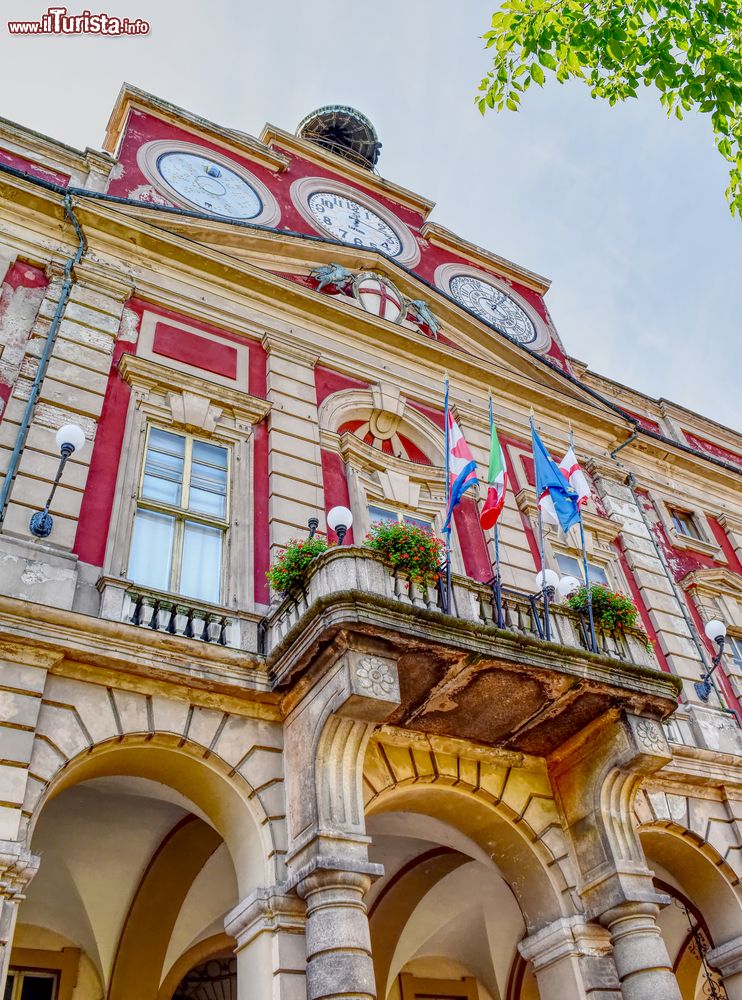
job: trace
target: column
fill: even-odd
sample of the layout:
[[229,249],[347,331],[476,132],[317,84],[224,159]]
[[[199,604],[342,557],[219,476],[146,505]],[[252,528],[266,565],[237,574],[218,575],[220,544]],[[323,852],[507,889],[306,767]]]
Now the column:
[[304,938],[305,916],[305,905],[296,893],[285,892],[282,887],[258,888],[226,916],[225,932],[236,939],[237,975],[238,1000],[252,1000],[259,997],[263,1000],[305,1000],[305,973],[306,958]]
[[705,957],[709,966],[720,973],[729,1000],[742,1000],[742,935],[708,951]]
[[564,744],[551,758],[549,770],[564,828],[571,842],[578,873],[578,888],[588,919],[600,922],[609,931],[623,1000],[681,1000],[681,994],[656,919],[660,907],[670,901],[656,890],[634,827],[632,813],[634,794],[643,775],[651,774],[672,759],[661,724],[652,718],[614,712],[606,714]]
[[5,987],[11,952],[18,908],[24,897],[25,890],[38,869],[39,859],[26,850],[18,843],[0,840],[0,996],[4,996]]
[[582,916],[559,919],[533,933],[519,944],[518,948],[523,958],[532,963],[542,998],[568,997],[572,1000],[622,1000],[618,978],[611,954],[611,941],[605,929],[589,922]]
[[373,879],[383,874],[383,867],[369,862],[362,785],[362,766],[367,743],[376,725],[389,717],[399,703],[399,685],[396,660],[389,653],[382,639],[352,635],[341,638],[332,650],[323,650],[317,663],[308,666],[307,678],[288,695],[284,758],[286,774],[289,885],[306,901],[307,1000],[373,1000],[376,996],[368,922],[364,897]]
[[680,992],[666,947],[656,920],[660,906],[649,902],[627,901],[601,914],[600,921],[610,932],[613,949],[614,961],[620,981],[623,1000],[681,1000]]
[[372,881],[372,874],[359,871],[316,868],[311,874],[301,880],[297,887],[298,893],[307,901],[306,949],[307,965],[306,974],[307,1000],[374,1000],[376,994],[367,911],[363,899]]

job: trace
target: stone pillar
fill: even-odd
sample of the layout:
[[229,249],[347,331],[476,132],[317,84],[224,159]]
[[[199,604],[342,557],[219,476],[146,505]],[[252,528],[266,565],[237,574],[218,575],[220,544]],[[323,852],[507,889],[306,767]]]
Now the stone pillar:
[[369,863],[362,788],[363,763],[367,744],[376,724],[387,719],[399,702],[398,667],[381,639],[342,633],[331,648],[323,651],[287,697],[284,760],[286,775],[289,885],[306,901],[307,1000],[373,1000],[376,994],[367,915],[363,898],[373,879],[384,873],[381,866]]
[[568,997],[572,1000],[621,1000],[620,984],[611,955],[611,944],[609,934],[603,927],[587,922],[582,915],[559,919],[533,933],[518,944],[518,948],[523,958],[532,963],[538,984],[540,996],[546,998]]
[[548,767],[565,830],[570,838],[578,871],[578,888],[588,918],[599,922],[609,930],[623,1000],[681,1000],[681,994],[656,919],[659,908],[670,900],[656,891],[632,820],[634,794],[643,776],[657,770],[672,759],[661,724],[651,718],[615,712],[608,713],[572,738],[553,754]]
[[225,932],[236,939],[238,1000],[251,1000],[257,996],[265,1000],[306,1000],[304,973],[306,962],[304,938],[305,906],[297,894],[285,892],[282,887],[257,889],[226,916]]
[[720,973],[729,1000],[742,1000],[742,936],[739,936],[707,952],[705,958],[708,965]]
[[673,966],[656,920],[660,907],[655,903],[627,901],[601,914],[600,921],[609,930],[613,946],[613,957],[620,981],[623,1000],[681,1000],[681,994],[673,972]]
[[39,859],[23,848],[18,842],[0,841],[0,996],[4,996],[6,982],[12,947],[18,908],[24,897],[25,890],[38,869]]
[[368,920],[363,898],[372,881],[372,874],[359,871],[317,868],[300,881],[297,887],[307,906],[306,947],[307,960],[306,979],[307,1000],[374,1000],[376,994]]

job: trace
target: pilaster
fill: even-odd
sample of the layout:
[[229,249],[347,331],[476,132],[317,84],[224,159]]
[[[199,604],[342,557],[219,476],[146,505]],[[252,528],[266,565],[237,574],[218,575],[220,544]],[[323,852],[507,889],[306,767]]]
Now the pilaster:
[[619,981],[612,958],[612,948],[609,934],[603,927],[587,921],[581,915],[558,919],[521,941],[518,948],[523,958],[532,963],[542,997],[569,997],[575,1000],[621,1000]]

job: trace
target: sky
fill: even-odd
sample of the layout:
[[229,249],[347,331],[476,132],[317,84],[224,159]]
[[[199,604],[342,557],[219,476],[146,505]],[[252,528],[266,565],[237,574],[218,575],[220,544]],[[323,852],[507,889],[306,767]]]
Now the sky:
[[[291,131],[310,110],[328,103],[353,104],[373,121],[383,145],[380,174],[436,201],[431,218],[466,238],[552,280],[546,301],[567,351],[597,372],[656,397],[671,400],[736,429],[742,429],[742,222],[731,217],[725,201],[726,165],[715,149],[707,115],[669,121],[651,90],[629,105],[611,108],[594,100],[578,83],[530,89],[520,112],[480,115],[473,99],[489,60],[481,39],[498,0],[377,0],[363,4],[339,0],[274,0],[258,4],[250,0],[106,0],[105,13],[149,20],[150,34],[138,37],[16,37],[0,21],[0,115],[79,148],[100,148],[107,119],[124,80],[222,125],[257,135],[266,121]],[[40,17],[47,0],[5,0],[2,20]],[[100,9],[94,0],[69,0],[69,13]]]

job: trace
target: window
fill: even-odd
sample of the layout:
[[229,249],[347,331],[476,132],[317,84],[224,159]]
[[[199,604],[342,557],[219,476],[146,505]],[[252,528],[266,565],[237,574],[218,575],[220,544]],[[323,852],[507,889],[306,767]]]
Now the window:
[[673,527],[678,534],[701,541],[702,537],[694,518],[690,512],[671,508],[670,515]]
[[160,590],[173,592],[213,603],[220,603],[224,543],[228,524],[229,450],[190,435],[179,434],[152,426],[149,430],[130,550],[128,576],[137,583]]
[[725,651],[731,658],[733,660],[740,670],[742,670],[742,638],[735,636],[727,635],[725,641]]
[[368,510],[370,524],[381,521],[396,521],[421,527],[427,530],[432,530],[432,520],[427,518],[404,513],[390,508],[386,508],[374,505],[369,505]]
[[10,968],[7,979],[4,996],[4,1000],[56,1000],[58,991],[58,973],[27,970]]
[[[560,553],[556,553],[556,561],[561,574],[572,576],[584,582],[584,573],[582,560],[572,556]],[[611,589],[611,585],[607,575],[603,566],[588,561],[588,568],[591,584],[598,584]]]

